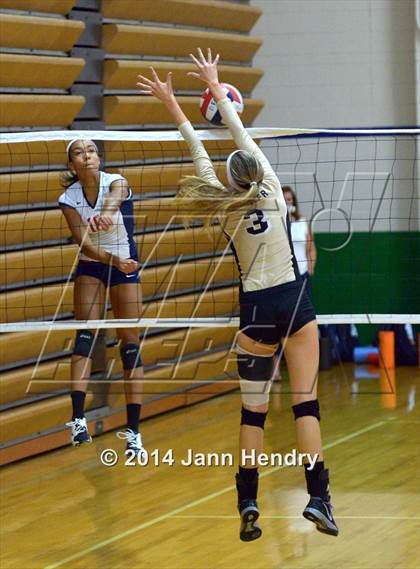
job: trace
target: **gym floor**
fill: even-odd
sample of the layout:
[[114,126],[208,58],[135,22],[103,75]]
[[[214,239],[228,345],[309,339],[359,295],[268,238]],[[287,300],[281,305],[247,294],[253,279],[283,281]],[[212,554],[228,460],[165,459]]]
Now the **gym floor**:
[[[331,491],[340,534],[337,538],[321,534],[301,514],[307,500],[303,471],[298,467],[261,467],[259,501],[263,536],[253,543],[241,543],[233,477],[237,469],[237,437],[239,421],[240,397],[238,392],[146,421],[142,425],[143,443],[150,453],[157,448],[160,454],[158,467],[156,452],[147,466],[124,466],[123,442],[112,433],[97,437],[92,444],[76,449],[68,447],[3,468],[1,476],[1,568],[63,568],[238,569],[242,567],[296,569],[417,569],[420,564],[420,515],[418,498],[420,433],[419,407],[415,400],[420,371],[416,368],[401,368],[377,378],[355,380],[353,365],[321,372],[319,385],[326,464],[330,468]],[[288,381],[274,384],[266,427],[266,452],[288,453],[296,447]],[[190,447],[195,453],[231,453],[235,460],[234,466],[186,466],[181,463]],[[108,448],[118,451],[119,463],[112,467],[103,466],[100,459],[101,452]],[[173,449],[174,465],[163,463],[161,459],[169,449]]]

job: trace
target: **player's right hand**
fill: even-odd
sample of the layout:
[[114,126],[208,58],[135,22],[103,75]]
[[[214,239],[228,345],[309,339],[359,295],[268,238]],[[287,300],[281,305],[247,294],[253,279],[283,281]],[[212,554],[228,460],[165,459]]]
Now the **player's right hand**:
[[131,273],[137,270],[140,266],[138,262],[132,259],[124,259],[118,258],[117,262],[115,264],[116,268],[122,272],[126,274]]
[[152,80],[142,75],[137,76],[140,80],[136,85],[142,88],[142,93],[144,94],[153,95],[163,102],[167,102],[171,100],[174,96],[173,88],[172,83],[172,72],[167,73],[166,81],[161,81],[159,77],[154,68],[150,66],[152,76]]

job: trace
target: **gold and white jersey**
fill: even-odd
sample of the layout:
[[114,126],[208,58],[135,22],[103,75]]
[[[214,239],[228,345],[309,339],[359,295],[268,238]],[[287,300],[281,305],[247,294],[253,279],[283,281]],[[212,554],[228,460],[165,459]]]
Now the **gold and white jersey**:
[[[219,220],[235,256],[240,273],[243,293],[268,288],[296,280],[296,274],[293,262],[293,255],[287,227],[288,223],[287,209],[280,183],[268,160],[243,126],[230,100],[227,98],[217,103],[224,122],[228,127],[238,148],[252,153],[260,162],[264,170],[264,179],[259,185],[260,191],[259,198],[253,209],[246,212],[242,210],[234,212]],[[203,145],[190,123],[186,122],[178,127],[188,145],[195,165],[197,175],[214,185],[220,185],[221,189],[225,189],[217,177],[211,161]]]

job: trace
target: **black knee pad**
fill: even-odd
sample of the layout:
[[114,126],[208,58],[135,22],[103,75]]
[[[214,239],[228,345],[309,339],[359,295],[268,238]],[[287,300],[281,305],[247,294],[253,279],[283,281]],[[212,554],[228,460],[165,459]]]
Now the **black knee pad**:
[[246,425],[258,427],[264,429],[265,422],[267,414],[267,412],[256,412],[249,410],[242,406],[241,413],[241,425]]
[[318,399],[306,401],[293,406],[292,407],[294,413],[295,419],[306,416],[312,416],[316,418],[320,421],[320,408]]
[[87,357],[92,357],[91,353],[92,351],[92,347],[94,339],[94,334],[88,330],[78,330],[76,336],[74,349],[72,354]]
[[143,364],[141,359],[140,348],[138,344],[128,343],[121,347],[120,352],[124,370],[131,370],[135,368],[141,367]]
[[273,370],[273,357],[264,357],[243,353],[237,355],[237,363],[239,376],[243,379],[254,381],[267,381],[271,379]]

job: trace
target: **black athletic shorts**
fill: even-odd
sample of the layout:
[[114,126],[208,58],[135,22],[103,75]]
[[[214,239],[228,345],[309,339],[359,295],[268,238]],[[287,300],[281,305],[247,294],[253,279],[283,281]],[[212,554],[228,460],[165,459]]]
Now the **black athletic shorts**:
[[103,285],[112,287],[121,284],[131,284],[140,282],[139,273],[139,269],[131,273],[124,273],[112,265],[105,264],[100,262],[80,260],[74,275],[74,278],[85,275],[93,277],[103,282]]
[[270,344],[277,344],[281,338],[293,334],[309,322],[316,319],[314,308],[308,294],[303,286],[304,281],[300,279],[273,287],[256,291],[246,292],[240,292],[240,330],[255,341]]

